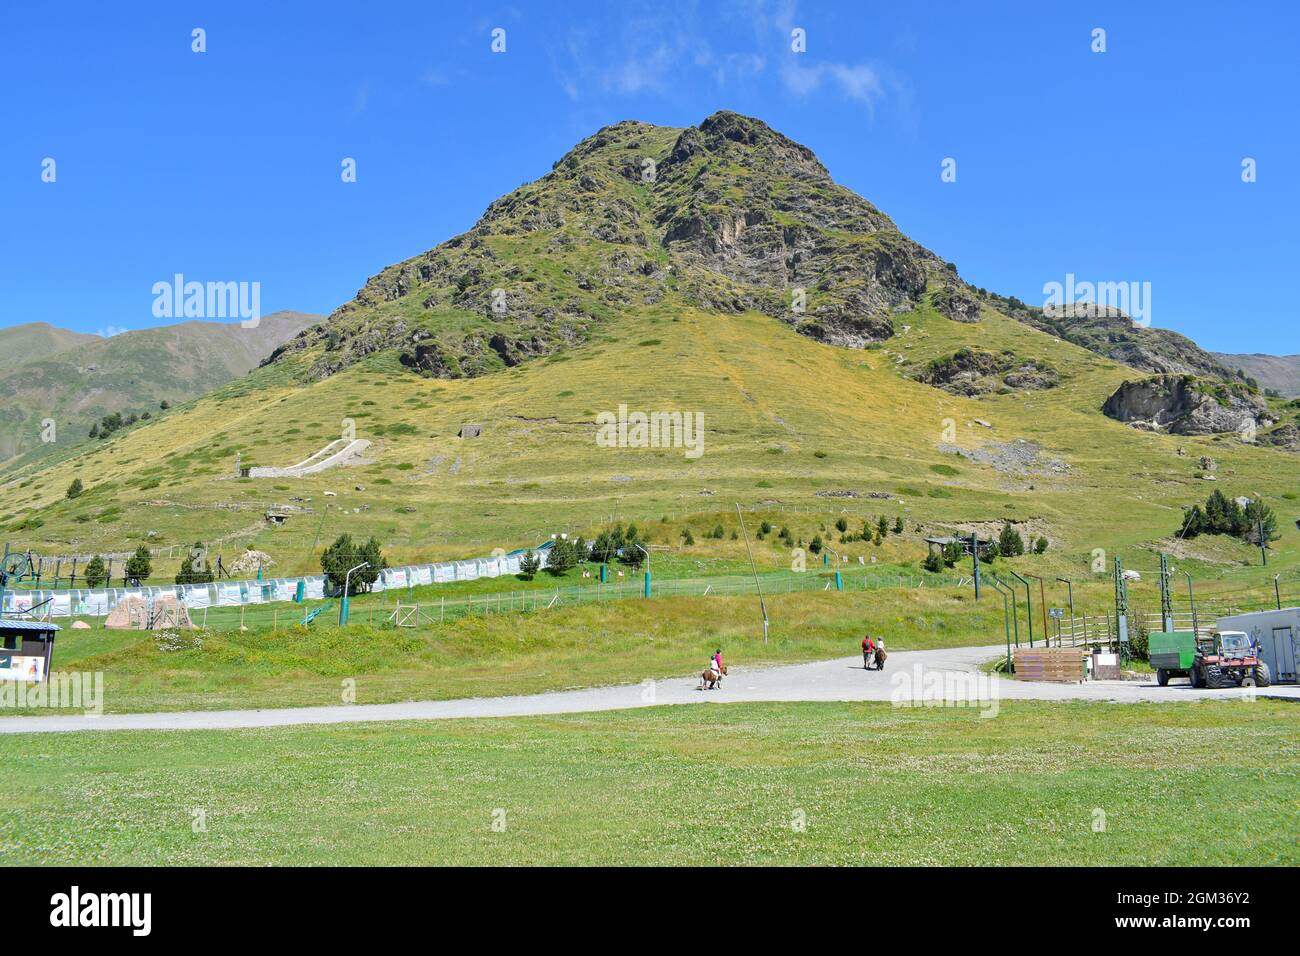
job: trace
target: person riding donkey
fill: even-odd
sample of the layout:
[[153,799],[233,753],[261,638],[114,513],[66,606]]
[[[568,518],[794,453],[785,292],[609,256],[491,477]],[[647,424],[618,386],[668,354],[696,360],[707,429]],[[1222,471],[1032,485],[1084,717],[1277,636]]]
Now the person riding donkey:
[[885,643],[884,638],[877,640],[874,653],[876,668],[879,671],[883,671],[884,666],[887,655],[885,648]]
[[722,658],[722,653],[719,647],[713,654],[701,675],[700,689],[713,689],[720,686],[721,680],[726,674],[726,668]]

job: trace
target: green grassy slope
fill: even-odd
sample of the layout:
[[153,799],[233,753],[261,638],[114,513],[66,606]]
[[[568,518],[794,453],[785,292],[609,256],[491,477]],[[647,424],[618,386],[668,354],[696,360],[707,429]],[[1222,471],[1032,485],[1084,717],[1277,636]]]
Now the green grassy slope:
[[[1145,434],[1104,418],[1096,409],[1128,370],[988,311],[979,327],[957,324],[923,309],[899,322],[912,327],[878,350],[850,351],[818,343],[761,314],[723,316],[664,306],[636,311],[590,344],[488,377],[436,382],[403,372],[385,355],[303,387],[275,365],[83,454],[18,476],[6,491],[9,535],[51,553],[122,550],[137,543],[184,544],[253,529],[232,540],[266,549],[286,572],[316,569],[312,547],[342,531],[378,535],[395,561],[443,557],[530,543],[556,530],[589,531],[614,515],[652,525],[669,516],[658,543],[674,543],[679,527],[693,521],[697,534],[719,519],[733,529],[732,501],[787,523],[806,540],[819,523],[845,511],[856,529],[863,517],[901,514],[929,526],[980,522],[991,531],[1010,518],[1051,539],[1054,551],[1082,563],[1097,549],[1128,549],[1176,531],[1181,508],[1218,487],[1232,494],[1262,494],[1285,517],[1294,506],[1281,495],[1296,491],[1294,455],[1226,440]],[[1055,390],[964,399],[909,380],[910,368],[964,344],[1010,348],[1051,363],[1065,379]],[[621,404],[634,409],[700,411],[705,416],[704,454],[693,461],[680,450],[597,447],[595,416]],[[293,464],[341,433],[346,418],[373,444],[372,463],[299,479],[234,480],[235,453],[259,464]],[[1023,439],[1041,445],[1045,457],[1068,463],[1069,471],[1018,476],[943,450],[950,443],[969,450]],[[267,503],[294,500],[314,510],[275,530],[256,528]],[[1195,461],[1204,453],[1219,459],[1218,484],[1200,481]],[[1293,559],[1299,542],[1288,520],[1279,550]],[[61,497],[74,476],[90,490],[74,502]],[[455,437],[466,421],[484,425],[480,439]],[[817,495],[839,490],[865,497],[831,498]],[[724,549],[744,556],[739,542]]]

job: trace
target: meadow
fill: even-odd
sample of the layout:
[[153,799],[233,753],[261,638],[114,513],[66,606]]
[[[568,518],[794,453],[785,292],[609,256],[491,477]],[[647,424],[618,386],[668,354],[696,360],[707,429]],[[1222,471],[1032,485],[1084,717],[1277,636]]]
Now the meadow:
[[1006,702],[993,720],[973,710],[895,708],[885,704],[702,705],[571,716],[232,731],[82,733],[0,737],[0,863],[53,865],[808,864],[954,865],[1293,865],[1300,861],[1295,834],[1300,765],[1292,703],[1239,701],[1167,705]]

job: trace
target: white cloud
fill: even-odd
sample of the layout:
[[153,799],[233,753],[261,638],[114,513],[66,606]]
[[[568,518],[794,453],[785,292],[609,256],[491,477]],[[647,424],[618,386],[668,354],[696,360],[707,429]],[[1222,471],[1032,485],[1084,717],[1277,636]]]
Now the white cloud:
[[844,96],[871,106],[884,94],[880,73],[874,68],[866,64],[821,63],[805,67],[795,63],[788,63],[781,68],[781,77],[787,89],[799,96],[807,96],[817,91],[828,80],[836,85]]
[[573,100],[590,91],[627,95],[667,93],[701,74],[719,86],[746,81],[765,71],[768,59],[760,52],[747,50],[723,52],[714,49],[700,23],[694,5],[687,2],[625,23],[621,34],[614,40],[594,30],[574,30],[566,37],[562,52],[552,49],[551,55],[562,90]]
[[105,338],[109,338],[128,331],[127,328],[110,325],[98,330],[96,334]]

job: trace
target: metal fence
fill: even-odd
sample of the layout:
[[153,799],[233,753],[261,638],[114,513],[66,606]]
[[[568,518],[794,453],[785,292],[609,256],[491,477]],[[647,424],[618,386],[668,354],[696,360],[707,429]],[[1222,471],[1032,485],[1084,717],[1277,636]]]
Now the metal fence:
[[[639,572],[629,572],[625,578],[602,582],[593,577],[590,583],[547,588],[538,586],[465,595],[435,595],[429,588],[389,589],[377,594],[352,598],[349,622],[379,626],[431,626],[463,619],[644,598],[644,581]],[[820,568],[803,572],[784,571],[759,574],[757,587],[752,574],[662,580],[652,577],[651,596],[655,598],[730,596],[756,595],[760,586],[764,595],[838,590],[833,569]],[[277,629],[319,620],[331,623],[338,615],[338,600],[330,599],[303,602],[190,608],[192,623],[216,630],[246,628]],[[944,575],[875,574],[867,570],[841,570],[841,579],[844,592],[903,588],[920,589],[969,587],[969,579]]]

